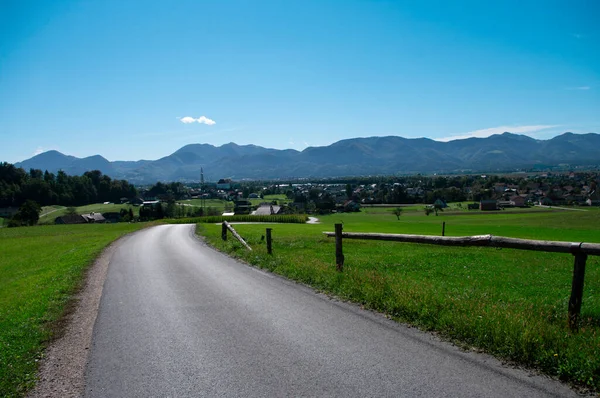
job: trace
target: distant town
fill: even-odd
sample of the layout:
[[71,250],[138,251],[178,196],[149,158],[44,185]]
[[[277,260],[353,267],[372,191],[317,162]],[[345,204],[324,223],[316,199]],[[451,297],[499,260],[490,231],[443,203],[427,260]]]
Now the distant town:
[[[141,197],[148,201],[174,201],[188,199],[218,199],[234,203],[227,209],[236,214],[274,214],[348,212],[359,211],[362,206],[416,204],[444,207],[450,202],[473,202],[465,206],[472,210],[492,211],[515,207],[526,207],[535,205],[552,206],[600,206],[600,194],[597,188],[599,176],[597,172],[570,172],[566,173],[543,173],[526,176],[496,175],[429,176],[357,178],[277,183],[245,181],[236,182],[229,179],[221,179],[215,183],[185,185],[181,183],[159,184],[140,190]],[[283,202],[274,201],[253,205],[256,201],[274,195],[286,198]]]
[[[56,174],[34,169],[28,172],[9,163],[0,163],[0,217],[9,220],[8,226],[35,225],[40,215],[55,212],[55,223],[86,223],[132,221],[144,221],[153,219],[245,214],[266,215],[289,214],[326,214],[334,212],[358,212],[365,206],[398,206],[421,203],[426,214],[443,209],[450,203],[456,203],[463,209],[483,211],[497,211],[515,207],[544,206],[600,206],[600,193],[598,189],[599,171],[577,171],[527,174],[427,175],[331,178],[327,179],[280,181],[236,181],[226,177],[217,181],[186,184],[181,182],[157,183],[153,185],[135,186],[124,180],[113,179],[97,170],[88,171],[79,176],[72,176],[60,171]],[[94,211],[83,213],[75,208],[99,203],[115,205],[110,210]],[[40,211],[51,206],[64,208]]]

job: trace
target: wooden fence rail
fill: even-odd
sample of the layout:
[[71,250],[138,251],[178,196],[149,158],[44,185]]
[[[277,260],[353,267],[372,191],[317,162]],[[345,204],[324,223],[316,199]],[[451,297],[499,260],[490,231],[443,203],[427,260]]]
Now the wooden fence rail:
[[349,239],[376,240],[428,244],[448,246],[466,246],[489,247],[564,253],[571,253],[575,258],[571,294],[568,311],[569,327],[573,330],[577,330],[580,311],[582,302],[585,268],[588,255],[600,256],[600,244],[596,243],[551,241],[522,239],[488,235],[453,237],[404,234],[360,233],[342,232],[342,224],[336,224],[335,232],[323,232],[327,237],[336,237],[336,266],[339,272],[343,270],[344,256],[342,250],[342,238]]
[[245,241],[235,230],[227,221],[223,221],[222,226],[222,240],[227,240],[227,230],[229,230],[234,237],[245,247],[250,251],[252,251],[252,249]]

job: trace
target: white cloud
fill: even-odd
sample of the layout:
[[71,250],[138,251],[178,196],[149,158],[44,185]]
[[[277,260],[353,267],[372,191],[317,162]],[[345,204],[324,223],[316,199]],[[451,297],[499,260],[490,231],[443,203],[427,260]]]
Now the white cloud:
[[217,123],[215,121],[204,116],[202,116],[197,119],[198,124],[199,123],[203,123],[209,125],[213,125]]
[[186,124],[194,123],[197,120],[191,117],[187,116],[180,119],[180,121]]
[[186,124],[197,122],[201,124],[212,125],[216,124],[216,122],[215,121],[204,116],[200,116],[198,119],[188,116],[178,119],[182,122]]
[[485,138],[495,134],[501,134],[505,132],[508,132],[516,134],[533,133],[538,131],[556,127],[560,127],[557,125],[532,125],[528,126],[503,126],[485,129],[478,130],[458,135],[441,138],[436,138],[435,141],[447,142],[453,140],[472,138]]
[[588,86],[582,86],[578,87],[575,87],[576,90],[588,90],[591,88]]

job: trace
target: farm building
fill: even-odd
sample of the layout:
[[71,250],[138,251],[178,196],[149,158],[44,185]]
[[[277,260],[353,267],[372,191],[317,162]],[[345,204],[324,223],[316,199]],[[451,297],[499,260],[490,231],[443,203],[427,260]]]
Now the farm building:
[[236,215],[239,214],[250,214],[252,205],[250,201],[246,200],[236,200],[238,201],[234,201],[234,212]]
[[279,214],[281,210],[281,206],[275,205],[261,205],[257,210],[252,213],[254,215],[272,215]]
[[485,211],[498,210],[498,204],[496,200],[481,200],[480,203],[480,210]]
[[97,223],[105,223],[106,221],[102,214],[91,212],[93,213],[79,215],[77,214],[70,214],[62,216],[56,218],[54,222],[56,224],[74,224]]
[[526,205],[526,201],[525,197],[519,195],[515,195],[510,198],[510,202],[511,201],[513,206],[518,207],[525,207]]
[[81,215],[75,214],[70,214],[62,216],[56,218],[54,222],[56,224],[82,224],[86,223],[86,221]]
[[92,212],[88,214],[82,214],[81,217],[82,217],[89,223],[102,223],[106,222],[106,220],[103,215],[99,213]]

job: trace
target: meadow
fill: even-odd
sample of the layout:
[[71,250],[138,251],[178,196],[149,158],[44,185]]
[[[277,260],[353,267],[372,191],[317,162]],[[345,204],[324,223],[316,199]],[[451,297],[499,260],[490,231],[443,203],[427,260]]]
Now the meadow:
[[[320,217],[321,224],[234,225],[236,229],[255,250],[248,252],[233,237],[224,242],[220,238],[220,225],[198,224],[198,232],[217,248],[249,263],[314,287],[322,291],[384,313],[391,318],[431,331],[467,349],[482,350],[508,361],[535,368],[564,380],[596,391],[600,390],[600,259],[591,255],[587,263],[580,331],[572,334],[567,325],[567,307],[572,279],[573,259],[572,255],[489,248],[459,248],[377,241],[344,240],[345,265],[343,274],[335,271],[335,239],[325,237],[321,232],[334,230],[334,224],[342,221],[345,232],[372,232],[441,235],[442,222],[446,222],[446,236],[457,236],[488,234],[522,238],[569,241],[600,242],[600,208],[583,211],[555,211],[551,209],[537,209],[489,212],[448,209],[437,216],[424,214],[422,205],[406,208],[398,221],[389,208],[368,208],[359,213],[336,214]],[[273,255],[267,255],[264,241],[265,227],[273,228]]]
[[[321,216],[321,224],[234,225],[255,250],[249,253],[231,237],[226,243],[220,240],[221,226],[209,223],[198,224],[198,230],[214,246],[249,263],[275,272],[346,300],[350,300],[426,330],[432,330],[466,348],[486,351],[507,360],[537,368],[549,374],[596,391],[600,390],[600,262],[596,256],[588,259],[582,311],[582,325],[579,333],[571,333],[567,327],[567,304],[569,299],[573,260],[570,255],[481,248],[455,248],[387,242],[344,240],[345,266],[343,274],[335,271],[334,240],[323,236],[322,231],[333,231],[335,223],[343,222],[346,232],[377,232],[440,235],[442,222],[446,222],[446,236],[488,234],[537,239],[600,242],[600,208],[581,211],[557,211],[539,208],[492,212],[468,211],[456,205],[436,215],[425,216],[422,205],[404,206],[399,221],[391,212],[394,208],[376,207],[364,208],[360,213],[343,213]],[[0,229],[0,391],[0,396],[21,396],[34,383],[38,359],[57,331],[58,322],[81,283],[87,267],[106,245],[120,236],[148,225],[121,223]],[[267,255],[263,238],[266,227],[273,228],[273,255]],[[81,212],[105,211],[111,205],[96,204],[77,209]],[[42,210],[53,218],[66,208],[57,206]]]
[[125,234],[146,226],[141,223],[120,223],[116,224],[61,225],[30,227],[0,228],[0,397],[20,396],[34,384],[38,361],[46,344],[52,339],[57,331],[57,323],[67,307],[70,299],[80,286],[87,268],[105,246]]
[[[112,203],[108,204],[98,203],[84,206],[74,207],[77,214],[101,213],[112,212],[119,213],[121,209],[132,209],[135,216],[139,216],[139,207],[126,204],[116,204]],[[46,206],[42,208],[42,210],[38,224],[43,225],[48,225],[53,224],[56,218],[67,214],[67,207],[55,205],[57,206]]]
[[[219,199],[190,199],[186,200],[180,200],[176,202],[179,204],[183,204],[198,207],[204,206],[207,208],[211,207],[216,209],[221,212],[225,211],[226,207],[233,209],[234,203],[231,201],[226,201]],[[286,195],[265,195],[264,198],[249,199],[253,206],[258,206],[260,203],[267,202],[277,201],[278,204],[284,204],[292,201],[284,196]]]

